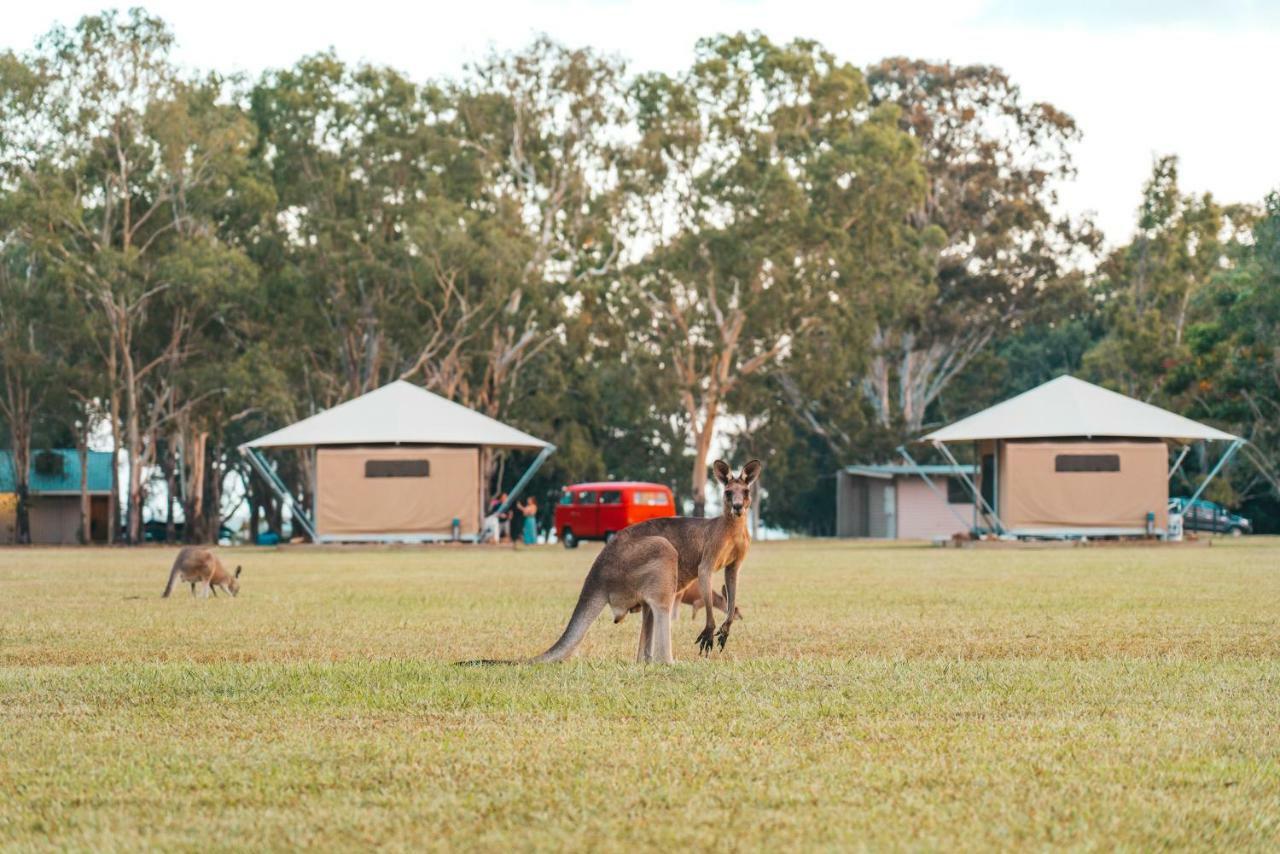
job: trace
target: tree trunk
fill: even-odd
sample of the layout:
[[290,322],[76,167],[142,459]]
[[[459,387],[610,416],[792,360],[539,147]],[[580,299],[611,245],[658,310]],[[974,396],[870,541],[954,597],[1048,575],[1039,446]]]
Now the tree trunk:
[[706,509],[706,494],[708,458],[718,412],[718,400],[713,400],[705,404],[705,416],[701,429],[695,431],[694,442],[695,451],[691,484],[693,495],[693,516],[704,517]]
[[249,542],[253,545],[257,544],[258,533],[260,524],[260,505],[255,496],[255,490],[251,487],[246,490],[246,496],[249,506]]
[[177,451],[175,438],[171,437],[166,453],[161,457],[161,465],[165,480],[166,492],[165,543],[173,543],[176,539],[176,527],[174,509],[175,502],[178,498],[177,494]]
[[142,506],[143,498],[142,477],[143,473],[142,458],[143,454],[140,416],[138,410],[139,401],[134,381],[130,378],[126,384],[127,406],[126,439],[128,450],[128,480],[127,539],[132,545],[142,542]]
[[87,421],[83,429],[77,431],[77,450],[80,471],[79,496],[79,513],[80,517],[79,532],[79,540],[82,545],[89,545],[92,541],[90,502],[88,487],[88,426]]
[[112,439],[110,480],[111,490],[108,497],[107,540],[108,546],[116,542],[120,519],[119,500],[119,469],[120,433],[119,400],[116,384],[117,366],[115,351],[113,346],[108,358],[108,371],[111,387],[109,398],[109,414]]
[[6,371],[4,391],[5,397],[0,400],[0,417],[8,418],[11,444],[11,462],[17,500],[15,542],[20,545],[28,545],[31,541],[29,507],[30,451],[32,424],[34,416],[30,389],[25,380]]

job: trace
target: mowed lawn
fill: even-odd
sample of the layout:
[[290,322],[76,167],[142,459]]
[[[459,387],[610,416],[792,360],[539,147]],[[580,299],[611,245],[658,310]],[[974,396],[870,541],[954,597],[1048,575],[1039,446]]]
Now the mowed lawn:
[[944,549],[812,541],[756,544],[743,571],[741,621],[724,652],[698,660],[688,607],[677,624],[676,667],[634,665],[639,620],[598,620],[572,664],[458,668],[456,659],[535,655],[559,636],[597,547],[520,550],[468,547],[223,550],[226,563],[245,566],[239,599],[159,598],[174,549],[0,550],[0,844],[7,848],[187,848],[604,849],[675,847],[699,850],[850,848],[970,849],[1019,847],[1275,849],[1280,843],[1280,541],[1246,537],[1203,547],[1105,547],[1027,550]]

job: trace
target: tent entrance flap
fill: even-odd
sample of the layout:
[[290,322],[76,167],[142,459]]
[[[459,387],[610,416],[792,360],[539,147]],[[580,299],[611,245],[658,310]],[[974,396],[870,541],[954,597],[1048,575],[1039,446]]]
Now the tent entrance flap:
[[[269,463],[256,448],[241,446],[240,450],[252,467],[263,479],[280,500],[289,507],[292,519],[305,530],[312,541],[317,541],[316,529],[309,516],[293,495],[285,486]],[[255,537],[258,532],[252,532]]]

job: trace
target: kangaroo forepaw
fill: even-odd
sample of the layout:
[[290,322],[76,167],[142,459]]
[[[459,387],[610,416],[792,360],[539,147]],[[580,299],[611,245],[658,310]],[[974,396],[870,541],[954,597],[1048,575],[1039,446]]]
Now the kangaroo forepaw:
[[721,626],[716,634],[720,650],[723,650],[726,644],[729,634],[731,625],[731,621],[727,621],[721,625]]
[[701,655],[707,656],[711,653],[714,643],[714,631],[713,627],[707,627],[698,635],[697,642]]

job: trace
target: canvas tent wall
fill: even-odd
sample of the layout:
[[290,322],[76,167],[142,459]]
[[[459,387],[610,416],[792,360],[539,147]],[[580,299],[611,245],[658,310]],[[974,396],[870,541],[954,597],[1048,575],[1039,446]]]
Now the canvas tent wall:
[[978,463],[976,479],[969,481],[977,506],[975,529],[1017,536],[1073,536],[1166,534],[1168,527],[1169,442],[1224,441],[1232,443],[1198,493],[1243,442],[1238,437],[1160,408],[1065,375],[923,437],[952,462],[956,461],[948,446],[971,443]]
[[[539,453],[511,494],[510,502],[554,448],[551,444],[406,382],[398,381],[241,446],[241,450],[258,472],[289,505],[294,516],[316,541],[426,541],[452,538],[455,519],[463,539],[478,538],[484,511],[484,453],[494,450],[533,450]],[[262,453],[263,449],[298,449],[315,454],[315,481],[312,485],[314,520],[286,488]]]
[[1162,440],[1085,440],[1003,441],[999,443],[997,511],[1003,523],[1013,530],[1027,533],[1068,528],[1105,534],[1118,530],[1133,533],[1146,533],[1149,520],[1154,533],[1167,531],[1168,479],[1168,447]]

